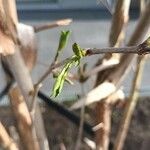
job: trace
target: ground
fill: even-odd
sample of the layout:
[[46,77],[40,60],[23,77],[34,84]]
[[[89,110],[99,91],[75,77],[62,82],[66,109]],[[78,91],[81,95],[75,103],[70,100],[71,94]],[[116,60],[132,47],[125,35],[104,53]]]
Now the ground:
[[[44,121],[46,124],[46,131],[49,141],[50,146],[52,150],[59,150],[62,143],[66,146],[67,150],[73,150],[76,142],[76,138],[77,136],[78,130],[77,126],[72,123],[67,119],[53,110],[48,108],[49,107],[42,106]],[[149,150],[150,144],[150,118],[149,120],[150,112],[150,98],[141,98],[138,103],[136,111],[134,113],[132,120],[127,138],[125,145],[124,150],[135,150],[133,149],[142,150]],[[3,123],[6,126],[15,124],[15,120],[13,118],[10,108],[2,107],[0,109],[0,119]],[[113,125],[112,131],[111,142],[113,143],[114,138],[116,135],[118,127],[118,123],[122,114],[123,109],[121,108],[117,108],[113,113],[112,125]],[[91,149],[84,143],[81,149],[83,150],[85,149],[86,150]],[[88,122],[89,122],[94,125],[93,120],[91,117],[90,121],[88,118]],[[91,137],[84,133],[84,137],[86,136]]]

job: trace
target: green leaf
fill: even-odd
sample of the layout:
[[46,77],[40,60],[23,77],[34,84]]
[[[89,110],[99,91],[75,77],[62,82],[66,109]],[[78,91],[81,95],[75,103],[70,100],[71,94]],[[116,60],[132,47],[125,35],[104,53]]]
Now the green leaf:
[[[51,96],[55,97],[59,95],[62,90],[64,83],[64,82],[66,79],[66,77],[70,68],[74,65],[77,66],[80,64],[80,59],[85,56],[85,51],[83,49],[82,50],[78,44],[74,43],[72,47],[74,54],[69,62],[65,64],[62,70],[58,76],[53,87],[52,95]],[[62,34],[65,34],[63,31]],[[56,56],[58,56],[57,54]]]
[[77,43],[74,43],[72,46],[73,51],[76,56],[80,58],[84,57],[85,55],[85,51],[82,49],[80,47]]
[[72,66],[73,62],[72,61],[66,64],[57,78],[53,87],[52,96],[55,97],[59,95],[62,90],[66,76],[67,76],[69,68]]
[[62,49],[65,48],[65,47],[67,43],[70,32],[69,30],[65,31],[61,31],[61,33],[59,41],[59,45],[54,59],[54,62],[56,62]]
[[57,51],[58,52],[62,50],[64,47],[65,49],[65,47],[67,43],[70,32],[69,30],[65,31],[61,31],[61,33],[59,41],[59,45]]

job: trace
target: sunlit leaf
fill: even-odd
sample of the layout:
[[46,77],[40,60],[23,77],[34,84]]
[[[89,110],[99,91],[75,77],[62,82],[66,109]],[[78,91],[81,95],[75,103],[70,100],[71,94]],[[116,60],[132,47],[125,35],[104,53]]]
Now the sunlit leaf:
[[58,76],[53,87],[52,96],[55,97],[59,95],[62,90],[66,76],[67,76],[69,68],[72,66],[72,62],[68,63],[64,66],[64,67],[61,72]]
[[61,33],[59,41],[59,45],[57,51],[61,51],[64,47],[65,49],[65,47],[67,43],[68,38],[70,33],[69,29],[68,31],[61,31]]
[[85,50],[81,49],[79,45],[75,43],[74,43],[72,47],[73,51],[75,55],[72,56],[69,62],[65,64],[62,70],[58,75],[53,87],[52,95],[53,97],[57,97],[60,93],[62,90],[64,83],[64,82],[66,79],[69,69],[74,65],[74,66],[78,66],[80,63],[80,59],[85,56],[86,53]]
[[70,32],[69,30],[65,31],[61,31],[61,35],[60,36],[58,48],[54,59],[54,62],[56,62],[59,56],[59,55],[62,50],[63,49],[64,49],[67,43]]
[[84,57],[85,55],[85,51],[82,49],[80,47],[77,43],[74,43],[72,46],[73,51],[76,56],[80,58]]

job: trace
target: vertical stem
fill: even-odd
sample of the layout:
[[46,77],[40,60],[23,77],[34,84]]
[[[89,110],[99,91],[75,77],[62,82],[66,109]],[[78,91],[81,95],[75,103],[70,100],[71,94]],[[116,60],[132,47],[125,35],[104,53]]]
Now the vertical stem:
[[5,128],[4,127],[0,121],[0,144],[4,149],[9,150],[19,150],[18,145],[17,147],[16,143],[14,143],[13,139],[9,136]]
[[[124,32],[128,19],[129,8],[131,0],[117,0],[115,11],[114,16],[113,14],[112,24],[110,32],[109,41],[110,46],[113,46],[118,47],[121,43],[124,38]],[[99,129],[96,133],[96,140],[97,150],[108,150],[109,144],[109,135],[111,128],[111,111],[110,104],[105,101],[108,99],[105,99],[101,102],[97,103],[96,107],[96,111],[97,117],[96,117],[98,125],[99,123],[103,123],[103,128]],[[102,83],[106,78],[107,81],[107,75],[109,74],[109,70],[107,69],[102,72],[99,72],[97,77],[96,86],[97,86]],[[106,61],[108,58],[108,60],[112,58],[120,59],[120,55],[116,54],[112,54],[112,56],[108,54],[105,55]],[[106,77],[105,75],[106,72]]]
[[38,140],[36,135],[35,130],[32,126],[32,120],[29,111],[25,102],[18,88],[17,87],[10,90],[9,95],[12,107],[17,123],[19,131],[20,136],[25,149],[28,150],[39,150],[39,145]]
[[[80,121],[78,134],[77,138],[77,142],[76,145],[75,150],[79,150],[82,142],[83,129],[84,121],[85,107],[85,100],[84,103],[81,108],[80,115]],[[82,95],[84,95],[84,86],[82,82],[81,85],[82,90],[80,91],[82,91]]]
[[[127,103],[122,119],[120,124],[119,131],[118,131],[114,146],[114,150],[122,150],[128,131],[132,116],[136,106],[138,99],[139,95],[139,91],[141,83],[141,82],[143,71],[144,66],[145,62],[145,58],[146,57],[142,56],[137,58],[137,66],[134,79],[133,82],[133,83],[131,91],[131,96],[130,94],[129,101]],[[141,13],[141,17],[143,13],[146,7],[145,8],[146,4],[145,6],[145,0],[140,0],[140,5]]]
[[[4,20],[0,20],[1,22],[5,21],[8,27],[9,27],[8,30],[11,34],[10,38],[11,37],[15,42],[15,46],[14,44],[15,51],[13,55],[8,55],[5,57],[4,58],[5,63],[7,64],[13,75],[23,96],[28,108],[28,110],[30,110],[32,103],[32,95],[30,95],[30,92],[35,90],[34,89],[32,81],[28,68],[27,68],[21,55],[19,50],[19,46],[17,44],[17,40],[18,42],[16,28],[18,22],[16,9],[15,4],[15,0],[1,0],[0,2],[2,2],[5,12],[6,18],[10,18],[7,22]],[[47,150],[49,149],[46,134],[44,128],[43,120],[42,119],[42,115],[38,103],[36,106],[35,114],[33,122],[33,128],[35,128],[37,137],[40,145],[40,149],[43,150]]]
[[142,77],[144,62],[145,62],[144,57],[138,57],[137,66],[136,73],[135,71],[135,76],[133,82],[131,93],[131,94],[128,101],[127,100],[127,104],[123,115],[119,129],[115,143],[114,148],[114,150],[122,150],[124,143],[125,140],[127,135],[128,130],[131,120],[132,115],[135,109],[138,99],[139,95],[139,91]]
[[111,109],[109,103],[104,102],[106,101],[102,101],[98,103],[96,107],[96,114],[98,119],[97,120],[97,124],[98,124],[102,123],[103,125],[104,126],[97,131],[98,134],[96,134],[96,140],[97,146],[96,144],[97,150],[108,150],[109,146],[109,138],[111,126]]

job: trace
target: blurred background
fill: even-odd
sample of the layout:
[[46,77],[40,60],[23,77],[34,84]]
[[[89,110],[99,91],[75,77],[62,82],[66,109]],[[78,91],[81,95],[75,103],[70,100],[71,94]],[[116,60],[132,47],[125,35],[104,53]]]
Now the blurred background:
[[[30,25],[37,25],[42,24],[48,22],[52,22],[61,19],[71,18],[74,21],[68,26],[55,28],[48,30],[43,31],[36,34],[36,38],[38,54],[37,64],[31,73],[35,84],[43,72],[47,69],[53,60],[58,46],[59,37],[62,30],[71,30],[71,35],[69,39],[68,44],[63,53],[60,59],[62,60],[72,55],[72,44],[76,42],[83,48],[97,48],[108,47],[108,40],[110,29],[114,4],[113,2],[106,4],[104,0],[82,0],[17,0],[17,9],[20,22]],[[73,124],[69,123],[60,115],[55,112],[51,112],[51,110],[45,106],[43,109],[43,116],[46,123],[46,132],[49,133],[48,136],[49,142],[53,149],[58,149],[58,145],[63,141],[70,149],[73,147],[72,144],[76,139],[77,127]],[[138,149],[140,146],[142,150],[147,150],[150,145],[149,139],[150,135],[149,131],[150,129],[150,122],[148,117],[150,113],[149,108],[149,98],[142,98],[146,101],[142,101],[140,105],[138,103],[138,110],[135,111],[134,118],[135,118],[132,122],[128,137],[125,146],[125,150],[129,150]],[[81,86],[78,82],[73,85],[65,84],[62,93],[56,98],[60,103],[66,101],[77,99],[77,95],[82,95],[81,91]],[[130,17],[129,22],[127,28],[125,43],[127,43],[130,37],[134,30],[136,24],[139,17],[139,0],[132,0],[130,11]],[[13,125],[15,121],[13,119],[12,114],[9,108],[9,101],[6,95],[0,102],[0,119],[7,125]],[[142,85],[140,91],[141,97],[150,97],[150,81],[149,77],[150,67],[150,62],[147,58],[142,81]],[[134,63],[131,70],[129,75],[123,84],[123,90],[127,96],[129,95],[134,72],[135,72],[135,68]],[[52,88],[54,81],[51,74],[44,82],[41,89],[47,96],[51,95]],[[95,76],[94,76],[84,84],[84,91],[85,93],[92,89],[95,82]],[[88,62],[88,69],[92,68],[95,64],[100,55],[87,58],[81,62]],[[5,79],[5,75],[3,71],[1,64],[0,66],[0,91],[4,88],[6,84]],[[113,112],[114,121],[115,125],[119,119],[121,110]],[[113,126],[112,135],[117,131],[117,125]],[[72,72],[76,72],[76,68],[72,68]],[[93,120],[87,120],[91,123],[93,123]],[[55,125],[55,129],[51,127]],[[144,146],[146,142],[147,147]]]
[[[71,30],[71,36],[69,40],[67,48],[65,49],[61,59],[63,59],[72,55],[71,45],[75,42],[79,43],[83,48],[100,48],[108,46],[108,39],[112,16],[114,5],[113,1],[107,4],[104,0],[43,0],[17,0],[17,8],[20,22],[30,25],[34,25],[41,24],[46,22],[50,22],[61,19],[70,18],[74,20],[69,26],[56,28],[37,33],[36,35],[38,54],[38,58],[36,67],[32,70],[32,75],[34,82],[40,77],[41,73],[48,68],[54,56],[56,51],[60,33],[63,30]],[[127,42],[134,29],[137,20],[139,16],[139,4],[138,0],[132,0],[130,11],[130,18],[127,29],[125,42]],[[77,95],[80,94],[81,88],[78,83],[73,86],[66,84],[61,95],[57,100],[62,101],[76,98]],[[140,91],[143,96],[149,96],[150,85],[149,74],[150,69],[149,65],[150,65],[149,61],[147,61],[142,82],[142,86]],[[42,91],[50,96],[52,87],[54,81],[51,76],[43,83]],[[135,69],[133,65],[130,75],[124,84],[123,88],[127,96],[129,92],[132,79],[132,75]],[[98,57],[100,56],[95,56],[87,59],[83,60],[83,62],[89,62],[87,67],[91,68],[95,64]],[[93,76],[85,85],[85,92],[86,92],[93,88],[93,85],[95,77]],[[1,78],[0,90],[4,88],[5,84],[4,75],[1,67],[0,72],[0,80]],[[0,104],[5,104],[8,102],[6,97]]]

